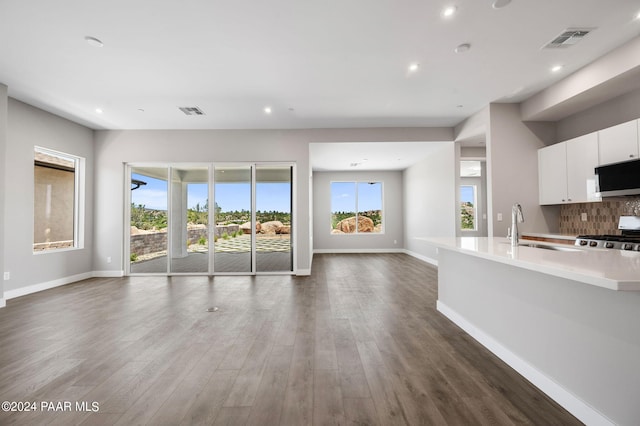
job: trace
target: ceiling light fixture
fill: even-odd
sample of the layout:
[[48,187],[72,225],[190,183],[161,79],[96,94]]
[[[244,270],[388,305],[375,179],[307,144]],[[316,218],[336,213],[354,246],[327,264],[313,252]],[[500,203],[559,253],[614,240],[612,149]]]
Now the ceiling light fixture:
[[103,47],[104,45],[104,43],[100,40],[94,37],[89,36],[85,36],[84,38],[87,43],[91,46],[96,47]]
[[267,105],[264,109],[264,113],[268,115],[270,115],[272,112],[272,108],[268,106]]
[[104,111],[100,108],[96,108],[95,111],[97,114],[102,114],[103,112]]
[[466,52],[470,50],[471,46],[469,43],[463,43],[465,44],[461,44],[454,49],[454,52],[457,53],[462,53]]
[[493,0],[492,7],[495,9],[499,9],[504,7],[510,4],[511,2],[511,0],[495,0],[494,2]]
[[551,72],[556,73],[563,69],[563,66],[561,65],[556,65],[551,68]]
[[420,63],[411,63],[408,68],[408,71],[412,73],[418,71],[420,65],[418,64]]
[[456,13],[457,9],[457,7],[455,6],[449,6],[445,8],[444,8],[442,12],[442,16],[445,18],[450,18]]

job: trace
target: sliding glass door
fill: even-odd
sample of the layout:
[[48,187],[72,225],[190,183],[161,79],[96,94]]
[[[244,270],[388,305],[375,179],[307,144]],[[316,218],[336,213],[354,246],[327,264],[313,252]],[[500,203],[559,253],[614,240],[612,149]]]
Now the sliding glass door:
[[256,215],[258,231],[256,235],[256,271],[261,272],[281,272],[293,270],[292,242],[291,238],[292,210],[292,166],[256,165]]
[[134,274],[143,273],[167,273],[168,234],[168,167],[130,167],[130,201],[129,260],[129,271]]
[[171,168],[170,233],[170,273],[208,273],[209,269],[209,208],[208,204],[209,180],[209,170],[208,166],[192,167],[175,166]]
[[266,165],[246,164],[187,165],[180,164],[159,166],[137,165],[129,166],[130,200],[129,246],[127,252],[130,274],[223,274],[290,273],[294,270],[293,253],[293,165]]
[[214,272],[235,273],[253,273],[253,252],[252,199],[252,165],[223,165],[215,166],[214,179],[215,214],[214,249]]

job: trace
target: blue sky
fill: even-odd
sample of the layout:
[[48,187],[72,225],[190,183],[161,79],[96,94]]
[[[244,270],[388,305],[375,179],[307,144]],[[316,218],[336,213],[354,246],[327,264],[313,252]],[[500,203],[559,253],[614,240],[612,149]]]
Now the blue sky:
[[461,192],[460,194],[460,198],[461,202],[469,202],[474,203],[474,187],[472,186],[468,186],[464,185],[460,187]]
[[[257,194],[256,205],[258,211],[271,211],[290,212],[291,196],[289,183],[257,183]],[[132,191],[132,202],[136,205],[142,204],[150,209],[167,210],[167,182],[133,173],[131,178],[144,181],[148,184]],[[250,210],[250,183],[225,183],[215,185],[216,201],[223,211]],[[208,185],[203,183],[197,184],[188,184],[188,198],[187,203],[189,208],[194,208],[198,203],[202,207],[206,204],[208,197]]]
[[[354,212],[356,207],[356,184],[353,182],[331,182],[331,212]],[[371,185],[367,182],[358,182],[357,188],[358,208],[361,211],[376,210],[382,210],[382,185],[379,181]]]

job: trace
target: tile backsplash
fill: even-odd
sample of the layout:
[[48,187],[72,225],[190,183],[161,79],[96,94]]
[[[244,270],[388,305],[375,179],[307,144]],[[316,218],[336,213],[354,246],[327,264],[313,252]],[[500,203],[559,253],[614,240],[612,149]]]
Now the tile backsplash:
[[[623,197],[607,198],[603,202],[595,203],[583,203],[562,205],[560,212],[560,233],[569,235],[600,234],[619,234],[618,228],[618,220],[621,215],[629,215],[640,216],[640,196],[633,196],[629,197]],[[587,222],[581,221],[581,213],[587,213]]]

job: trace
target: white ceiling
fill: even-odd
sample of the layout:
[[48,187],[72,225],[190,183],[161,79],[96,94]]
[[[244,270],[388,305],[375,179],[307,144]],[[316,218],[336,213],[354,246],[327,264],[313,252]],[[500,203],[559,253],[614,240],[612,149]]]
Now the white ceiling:
[[[8,86],[10,96],[95,129],[337,128],[352,127],[454,126],[492,101],[519,102],[640,34],[640,21],[633,18],[640,10],[639,0],[514,0],[506,8],[492,9],[490,0],[451,0],[459,13],[446,21],[440,14],[447,1],[348,0],[315,2],[295,0],[251,1],[190,0],[116,0],[0,1],[0,82]],[[570,49],[542,50],[543,46],[567,27],[594,27],[598,28]],[[181,106],[199,106],[205,116],[186,116],[177,109]],[[85,43],[86,35],[103,40],[101,49]],[[459,54],[453,52],[460,43],[471,43],[471,51]],[[552,75],[548,69],[555,64],[564,64],[563,71]],[[420,63],[419,71],[409,74],[407,67],[412,62]],[[264,106],[272,107],[272,115],[263,113]]]
[[310,155],[313,171],[358,171],[381,170],[403,170],[427,157],[434,150],[441,149],[443,144],[453,144],[449,142],[367,142],[345,143],[310,143]]
[[[640,34],[639,0],[514,0],[503,9],[492,9],[492,0],[411,1],[361,0],[310,2],[296,0],[250,1],[190,0],[181,2],[165,0],[108,1],[70,0],[0,1],[0,82],[8,86],[10,96],[95,129],[253,129],[454,126],[491,102],[520,102]],[[438,144],[406,143],[313,144],[311,155],[313,170],[400,170],[423,158]],[[575,27],[597,28],[578,44],[568,49],[540,49],[565,29]],[[203,116],[185,116],[177,107],[196,106],[205,111]],[[454,4],[458,12],[449,20],[440,16],[445,6]],[[93,47],[84,40],[88,36],[102,40],[104,47]],[[468,52],[455,54],[454,48],[465,42],[472,46]],[[550,66],[557,64],[565,66],[560,73],[550,73]],[[409,63],[419,63],[418,72],[408,72]],[[462,143],[473,146],[484,143],[483,138]],[[267,105],[273,110],[270,115],[263,113]]]

